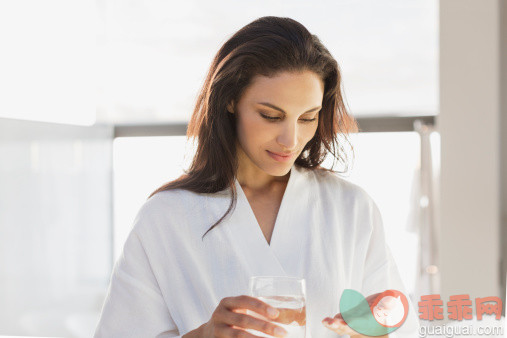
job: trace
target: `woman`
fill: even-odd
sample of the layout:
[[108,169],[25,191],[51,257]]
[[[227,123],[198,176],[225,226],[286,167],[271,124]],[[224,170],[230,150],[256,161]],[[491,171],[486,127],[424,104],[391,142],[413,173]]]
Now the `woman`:
[[[322,43],[301,24],[291,19],[270,16],[257,19],[235,33],[221,48],[214,59],[198,99],[188,127],[187,136],[197,138],[197,151],[186,174],[156,190],[141,208],[115,267],[95,337],[257,337],[245,330],[252,329],[282,338],[275,324],[246,314],[247,308],[270,319],[268,304],[248,295],[248,277],[255,275],[298,276],[306,279],[307,337],[335,337],[346,334],[361,337],[341,319],[339,312],[340,297],[344,289],[354,289],[368,296],[369,302],[386,289],[404,290],[398,272],[385,241],[379,210],[369,195],[361,188],[340,178],[337,174],[320,166],[327,154],[346,165],[344,143],[337,140],[358,129],[355,122],[346,112],[340,88],[341,80],[338,64]],[[411,337],[414,332],[415,313],[408,314],[412,327],[405,325],[388,336]]]

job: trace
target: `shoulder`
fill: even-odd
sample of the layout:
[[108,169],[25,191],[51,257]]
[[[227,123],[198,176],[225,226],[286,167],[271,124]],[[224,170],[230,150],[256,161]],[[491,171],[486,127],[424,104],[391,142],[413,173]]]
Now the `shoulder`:
[[199,198],[198,194],[192,193],[192,192],[180,189],[172,189],[159,192],[146,200],[141,206],[139,210],[139,214],[145,217],[147,216],[154,217],[165,215],[169,212],[178,212],[181,206],[190,202],[196,202]]
[[306,175],[311,175],[316,182],[319,190],[324,193],[335,198],[338,198],[349,203],[359,204],[370,207],[376,203],[368,192],[362,187],[357,184],[352,182],[341,176],[341,174],[337,172],[333,172],[322,169],[304,169],[309,173]]
[[170,235],[174,237],[187,236],[200,238],[205,231],[223,215],[228,208],[230,203],[231,197],[227,190],[214,193],[198,193],[183,189],[171,189],[159,192],[148,199],[142,204],[138,211],[133,228],[140,233],[148,233],[162,235]]
[[357,230],[358,228],[363,233],[371,232],[382,223],[382,217],[378,206],[373,198],[363,187],[344,178],[339,173],[322,170],[311,170],[311,174],[316,178],[318,189],[318,203],[322,204],[328,211],[332,210],[340,219],[345,219],[347,224]]
[[151,232],[155,230],[165,232],[185,228],[190,229],[186,226],[192,223],[192,220],[196,218],[198,212],[206,203],[206,194],[201,194],[182,189],[172,189],[159,192],[146,200],[139,208],[134,222],[133,229],[138,232]]

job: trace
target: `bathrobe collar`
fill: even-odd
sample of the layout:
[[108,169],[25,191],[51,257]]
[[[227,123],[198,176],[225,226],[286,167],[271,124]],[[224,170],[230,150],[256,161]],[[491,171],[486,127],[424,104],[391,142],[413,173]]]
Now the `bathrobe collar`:
[[240,244],[240,248],[249,262],[248,266],[252,267],[252,275],[266,275],[293,276],[303,272],[297,270],[298,264],[295,260],[298,250],[298,243],[302,243],[299,237],[305,233],[303,227],[309,225],[298,222],[298,214],[308,212],[308,193],[309,187],[305,182],[302,168],[293,165],[290,171],[290,175],[275,222],[270,244],[266,240],[245,194],[237,179],[235,181],[237,193],[237,204],[229,223],[227,227],[231,233],[232,238]]

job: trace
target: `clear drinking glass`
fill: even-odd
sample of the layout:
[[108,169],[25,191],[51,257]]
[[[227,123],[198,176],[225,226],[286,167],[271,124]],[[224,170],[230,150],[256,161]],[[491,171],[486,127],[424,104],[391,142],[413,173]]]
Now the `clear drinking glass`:
[[[306,338],[306,287],[304,278],[275,276],[254,276],[250,278],[249,288],[251,296],[255,297],[272,306],[278,310],[281,314],[274,320],[265,317],[253,311],[247,310],[247,314],[273,323],[284,328],[289,333],[284,337],[291,338]],[[273,337],[264,333],[251,329],[247,329],[248,332],[263,337]]]

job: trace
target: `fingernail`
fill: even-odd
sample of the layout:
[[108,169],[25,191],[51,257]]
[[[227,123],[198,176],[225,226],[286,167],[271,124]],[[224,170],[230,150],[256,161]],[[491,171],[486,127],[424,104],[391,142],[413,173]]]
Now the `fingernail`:
[[278,336],[285,337],[283,336],[287,335],[287,331],[280,327],[276,327],[278,328],[275,328],[275,335]]
[[280,312],[276,309],[271,307],[269,307],[267,311],[270,317],[274,318],[278,317],[279,313]]

